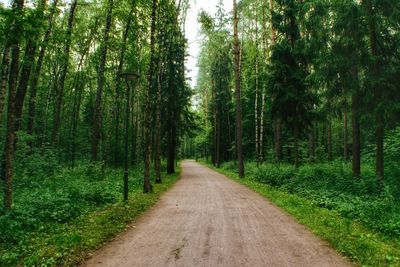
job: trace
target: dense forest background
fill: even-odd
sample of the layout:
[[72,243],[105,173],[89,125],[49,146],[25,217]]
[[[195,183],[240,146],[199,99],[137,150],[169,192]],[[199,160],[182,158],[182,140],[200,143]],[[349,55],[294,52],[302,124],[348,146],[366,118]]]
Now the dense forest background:
[[[375,169],[377,182],[382,190],[385,179],[397,176],[397,166],[400,159],[399,148],[396,141],[399,134],[399,122],[400,114],[398,81],[400,72],[399,59],[399,5],[397,1],[352,1],[289,1],[243,0],[238,3],[240,51],[240,70],[243,112],[243,151],[245,159],[258,163],[291,163],[297,167],[306,164],[341,161],[352,165],[352,174],[356,179],[360,176],[362,167],[371,167]],[[186,153],[193,156],[210,157],[215,166],[235,159],[235,97],[233,93],[234,61],[231,50],[233,49],[232,20],[220,1],[218,12],[214,15],[203,12],[199,19],[202,26],[203,43],[199,63],[200,68],[196,89],[196,104],[199,111],[201,130],[195,138],[185,140]]]
[[[35,246],[31,236],[66,232],[66,224],[72,224],[95,210],[121,201],[123,189],[130,193],[139,206],[121,217],[136,214],[155,201],[159,191],[167,189],[166,185],[160,186],[153,197],[143,197],[134,192],[153,192],[153,183],[161,183],[164,176],[171,185],[171,178],[162,173],[174,174],[181,137],[191,131],[194,116],[190,110],[192,93],[185,76],[186,41],[183,32],[188,1],[158,0],[88,0],[42,0],[34,1],[14,0],[8,5],[0,4],[0,49],[1,53],[0,78],[0,108],[1,190],[4,196],[0,201],[1,208],[0,221],[0,265],[13,265],[23,258],[28,246]],[[86,247],[103,242],[112,230],[107,235],[92,237]],[[108,229],[121,228],[115,220],[109,220]],[[124,182],[124,168],[129,171]],[[44,224],[50,225],[45,230]]]
[[[227,13],[219,0],[216,14],[200,13],[198,20],[201,25],[201,50],[198,62],[199,71],[195,87],[191,88],[186,77],[185,61],[187,50],[184,28],[189,0],[38,0],[34,1],[12,0],[10,6],[0,5],[0,171],[2,192],[0,220],[0,265],[64,264],[67,258],[73,266],[83,259],[76,251],[94,249],[122,228],[125,223],[155,202],[158,194],[172,184],[178,158],[194,158],[208,162],[223,171],[235,172],[242,178],[261,183],[309,200],[317,207],[332,210],[341,216],[358,222],[386,241],[400,240],[400,7],[398,0],[232,0],[233,13]],[[344,251],[356,261],[369,257],[361,247],[353,248]],[[94,212],[98,212],[101,223],[92,224]],[[396,263],[397,259],[388,254],[384,261]],[[133,201],[126,199],[129,192]]]
[[[226,173],[237,172],[236,127],[237,98],[234,92],[235,76],[240,73],[242,99],[243,153],[246,179],[271,186],[309,200],[316,206],[326,208],[354,221],[360,221],[366,227],[388,238],[398,240],[400,236],[400,207],[397,203],[400,198],[400,89],[398,85],[400,76],[400,2],[393,0],[378,1],[332,0],[294,1],[280,0],[239,0],[237,10],[240,57],[239,68],[235,70],[235,43],[232,26],[235,21],[219,2],[217,14],[200,13],[199,21],[202,26],[202,49],[199,60],[199,73],[195,89],[199,131],[195,138],[186,138],[184,144],[184,155],[205,160]],[[345,245],[349,255],[361,258],[362,248],[358,248],[354,239]],[[289,204],[289,211],[300,209],[296,204]],[[340,243],[334,236],[327,237],[334,243]],[[304,209],[300,213],[309,214]]]

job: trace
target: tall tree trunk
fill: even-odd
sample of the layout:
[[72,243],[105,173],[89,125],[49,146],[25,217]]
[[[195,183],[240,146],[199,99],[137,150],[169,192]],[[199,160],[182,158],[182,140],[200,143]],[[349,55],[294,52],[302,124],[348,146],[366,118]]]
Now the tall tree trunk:
[[176,152],[177,139],[176,133],[177,127],[176,122],[173,122],[170,131],[168,146],[167,165],[167,174],[170,174],[175,173],[175,158],[177,153]]
[[234,46],[235,68],[235,85],[236,107],[236,147],[238,163],[238,173],[239,177],[244,177],[244,170],[242,142],[242,114],[241,91],[241,86],[240,63],[240,50],[238,34],[238,22],[237,5],[236,0],[233,0],[233,10],[234,18],[233,16],[234,34]]
[[33,63],[36,50],[36,43],[31,38],[26,45],[25,53],[20,76],[16,93],[15,114],[16,118],[15,125],[15,131],[19,131],[21,123],[22,111],[28,85]]
[[333,160],[332,142],[332,125],[331,118],[329,118],[328,121],[328,160],[331,161]]
[[346,103],[344,108],[344,112],[343,129],[344,133],[343,146],[344,146],[343,153],[344,160],[347,161],[348,159],[348,118],[347,107],[347,103]]
[[148,77],[148,87],[146,91],[145,102],[146,100],[145,109],[145,133],[144,131],[145,139],[144,164],[144,192],[147,193],[152,192],[152,186],[150,180],[150,167],[151,149],[152,135],[151,137],[152,115],[152,98],[154,90],[154,80],[156,68],[155,49],[155,33],[156,29],[157,9],[158,4],[157,0],[153,0],[152,3],[151,28],[150,43],[150,61]]
[[0,128],[2,124],[1,122],[4,107],[7,88],[8,80],[9,68],[10,58],[10,48],[6,43],[6,47],[5,47],[3,52],[2,63],[0,71],[0,77],[1,81],[0,88]]
[[95,104],[93,121],[92,130],[92,161],[97,161],[98,157],[98,148],[100,141],[101,136],[102,114],[102,98],[104,86],[105,76],[105,68],[107,56],[109,36],[110,31],[112,22],[113,0],[108,0],[108,6],[107,11],[106,22],[103,34],[103,38],[102,42],[101,49],[100,61],[98,69],[97,90]]
[[295,167],[298,168],[299,166],[299,129],[297,125],[296,125],[294,129],[293,135],[294,137],[294,159]]
[[315,160],[315,143],[316,145],[315,138],[314,127],[311,127],[309,135],[309,145],[308,143],[309,149],[309,156],[310,162],[314,162]]
[[77,0],[74,0],[71,4],[68,20],[68,24],[65,39],[65,45],[63,54],[62,67],[59,81],[57,91],[57,96],[55,109],[54,116],[52,133],[51,137],[51,141],[52,145],[54,145],[58,136],[59,131],[61,124],[61,113],[64,95],[64,90],[66,75],[67,75],[70,56],[70,50],[72,38],[72,32],[75,13],[76,8],[77,4]]
[[[119,137],[120,105],[121,100],[120,97],[121,83],[121,79],[120,75],[117,75],[116,82],[116,92],[115,103],[116,101],[115,110],[115,129],[114,152],[114,166],[117,167],[119,160],[119,151],[120,135]],[[122,73],[125,60],[126,46],[129,32],[131,27],[132,21],[132,16],[134,12],[135,6],[135,0],[131,1],[131,7],[126,24],[122,39],[122,46],[120,51],[118,69],[118,74]]]
[[274,148],[275,152],[275,158],[276,162],[280,162],[282,158],[282,145],[281,140],[282,128],[282,124],[280,119],[275,119],[274,124],[274,140],[275,144]]
[[[274,122],[274,140],[275,146],[274,144],[275,155],[275,159],[277,162],[281,161],[282,157],[282,145],[281,141],[282,129],[282,124],[280,119],[275,119]],[[271,37],[272,46],[275,45],[276,41],[276,30],[273,25],[272,20],[272,15],[274,11],[274,0],[269,0],[270,16]]]
[[11,24],[10,33],[15,34],[15,36],[11,41],[9,39],[11,51],[11,61],[8,84],[8,98],[7,121],[6,140],[4,148],[4,207],[5,211],[9,211],[11,209],[13,201],[13,162],[14,158],[15,124],[15,108],[16,86],[18,76],[20,52],[19,41],[17,37],[20,37],[22,33],[21,19],[23,15],[24,0],[15,0],[13,3],[13,12],[14,18]]
[[[23,107],[26,94],[29,82],[37,48],[38,39],[37,35],[29,38],[26,45],[23,63],[21,72],[16,93],[16,99],[15,110],[16,120],[15,125],[16,131],[20,130],[22,115]],[[44,13],[46,6],[47,0],[41,0],[38,5],[35,16],[35,19],[42,21]]]
[[[384,124],[383,105],[381,88],[378,85],[374,84],[373,92],[374,96],[375,104],[375,131],[376,153],[376,173],[380,187],[384,186],[383,185],[384,173]],[[380,72],[381,60],[382,55],[378,48],[378,33],[376,28],[376,24],[373,3],[371,0],[362,0],[365,5],[367,17],[369,34],[371,54],[373,57],[373,71],[376,76],[378,76]]]
[[259,77],[258,79],[259,71],[259,58],[258,51],[259,47],[258,42],[258,0],[256,0],[255,5],[256,3],[255,22],[255,44],[256,48],[255,63],[255,118],[256,146],[256,160],[258,165],[260,162],[260,151],[261,153],[260,144],[260,134],[259,105]]
[[[41,47],[38,58],[32,77],[30,84],[30,92],[28,104],[28,115],[27,132],[29,135],[33,135],[34,128],[34,124],[36,109],[36,101],[37,87],[42,68],[44,58],[46,50],[52,31],[54,19],[53,19],[57,9],[58,0],[54,0],[51,9],[48,19],[48,25],[42,42]],[[29,142],[30,146],[32,146],[32,142]]]
[[[260,162],[264,162],[264,120],[266,108],[266,84],[264,81],[264,85],[262,89],[261,101],[262,101],[261,105],[260,126]],[[267,60],[267,48],[268,50],[267,35],[266,12],[266,0],[263,0],[262,15],[262,20],[263,34],[262,38],[263,44],[263,52],[264,60]],[[265,62],[264,65],[265,67]]]
[[221,125],[221,117],[220,110],[218,110],[216,114],[217,114],[216,123],[216,167],[219,168],[221,163],[221,131],[220,133]]
[[360,105],[358,79],[358,69],[357,67],[352,70],[353,79],[356,83],[355,88],[353,88],[352,99],[352,167],[353,177],[360,177],[361,159],[361,139],[360,130],[359,107]]
[[82,94],[85,86],[85,82],[81,80],[81,75],[84,75],[82,74],[81,73],[78,79],[77,87],[75,88],[74,97],[73,111],[72,118],[72,122],[71,143],[71,164],[73,168],[75,164],[76,138],[76,136],[78,127],[79,117],[82,99]]
[[155,178],[155,183],[159,184],[162,182],[161,179],[161,92],[162,89],[161,84],[161,72],[162,74],[161,67],[162,69],[161,64],[159,64],[159,68],[157,80],[157,84],[156,105],[156,126],[155,147],[155,161],[154,163],[156,179]]

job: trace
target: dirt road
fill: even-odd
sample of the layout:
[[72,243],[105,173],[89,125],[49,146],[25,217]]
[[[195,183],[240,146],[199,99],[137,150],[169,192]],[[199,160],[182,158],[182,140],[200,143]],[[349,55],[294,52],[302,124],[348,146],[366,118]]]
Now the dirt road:
[[121,266],[125,267],[134,266],[227,266],[231,267],[238,266],[349,266],[349,263],[328,246],[326,242],[322,241],[296,222],[291,217],[257,194],[217,173],[192,161],[185,161],[182,165],[182,177],[161,199],[158,204],[147,213],[129,230],[98,251],[84,266]]

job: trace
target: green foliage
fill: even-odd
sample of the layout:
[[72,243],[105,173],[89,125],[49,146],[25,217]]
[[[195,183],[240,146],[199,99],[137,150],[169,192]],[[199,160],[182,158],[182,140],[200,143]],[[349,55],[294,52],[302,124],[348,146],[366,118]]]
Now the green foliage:
[[[376,179],[373,168],[369,166],[364,167],[359,179],[353,178],[350,165],[339,161],[329,164],[325,163],[301,166],[297,170],[294,166],[285,164],[280,165],[268,164],[264,164],[258,167],[253,163],[246,164],[247,174],[249,178],[261,183],[274,187],[286,192],[300,196],[309,200],[317,207],[325,208],[337,212],[346,218],[353,219],[361,223],[365,227],[377,232],[390,238],[400,240],[400,206],[398,202],[400,195],[395,192],[399,192],[398,184],[392,183],[390,178],[385,184],[385,191],[381,192],[377,186]],[[223,164],[222,169],[234,171],[236,167],[231,164]]]
[[[329,168],[325,165],[304,166],[297,171],[292,166],[286,165],[277,166],[271,165],[264,165],[257,169],[256,164],[250,162],[245,165],[248,171],[245,179],[239,178],[232,163],[225,163],[217,170],[232,178],[239,183],[247,186],[273,202],[296,218],[300,223],[305,225],[312,231],[326,240],[341,253],[363,266],[398,266],[400,262],[400,246],[399,223],[400,208],[397,200],[387,192],[370,196],[365,191],[368,185],[355,186],[356,182],[348,182],[343,179],[338,180],[336,188],[346,189],[346,184],[354,186],[343,193],[339,191],[328,191],[324,189],[324,185],[329,184],[329,175],[342,169],[343,173],[350,175],[351,171],[348,166],[337,162]],[[369,180],[368,174],[373,170],[363,170],[363,179]],[[281,185],[272,186],[264,181],[269,181]],[[301,184],[298,186],[289,181],[294,181]],[[288,192],[290,188],[299,192]],[[304,174],[304,183],[300,180]],[[288,175],[294,175],[291,179]],[[319,186],[323,187],[319,191]]]
[[[122,204],[122,185],[123,169],[105,169],[99,164],[81,162],[76,168],[58,168],[52,175],[38,170],[34,176],[28,174],[29,167],[21,172],[22,176],[16,176],[15,203],[11,212],[0,216],[0,266],[13,266],[18,264],[51,266],[60,264],[73,266],[78,261],[84,258],[85,253],[97,247],[103,242],[122,230],[128,223],[156,201],[160,193],[168,188],[178,175],[167,177],[164,183],[154,195],[148,196],[141,193],[142,185],[142,170],[138,168],[130,170],[129,176],[130,196],[130,202],[125,208]],[[100,221],[101,225],[93,225],[93,220]]]

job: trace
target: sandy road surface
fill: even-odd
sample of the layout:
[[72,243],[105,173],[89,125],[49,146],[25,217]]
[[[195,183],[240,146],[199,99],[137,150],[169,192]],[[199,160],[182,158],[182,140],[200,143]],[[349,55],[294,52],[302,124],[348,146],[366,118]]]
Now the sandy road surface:
[[296,222],[289,216],[259,195],[219,174],[192,161],[185,161],[182,165],[182,173],[181,180],[176,183],[171,190],[164,194],[159,203],[148,212],[129,230],[95,253],[93,257],[86,262],[84,266],[137,266],[141,267],[150,266],[259,266],[349,266],[349,263],[328,246],[326,242],[322,241]]

